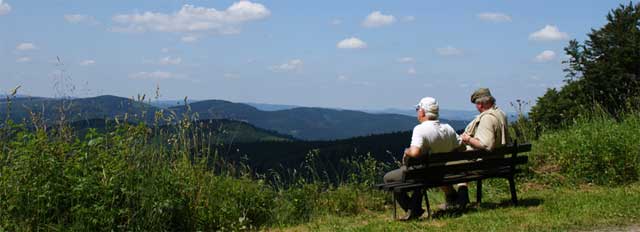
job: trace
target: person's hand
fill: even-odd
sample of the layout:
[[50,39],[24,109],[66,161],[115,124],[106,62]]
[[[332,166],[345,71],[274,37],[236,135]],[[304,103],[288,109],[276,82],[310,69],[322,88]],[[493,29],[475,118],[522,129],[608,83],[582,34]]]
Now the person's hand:
[[463,144],[468,144],[470,139],[471,139],[471,136],[467,133],[466,132],[462,134],[461,139]]
[[406,148],[402,158],[402,163],[403,167],[405,164],[406,166],[409,158],[409,156],[407,156],[407,150]]

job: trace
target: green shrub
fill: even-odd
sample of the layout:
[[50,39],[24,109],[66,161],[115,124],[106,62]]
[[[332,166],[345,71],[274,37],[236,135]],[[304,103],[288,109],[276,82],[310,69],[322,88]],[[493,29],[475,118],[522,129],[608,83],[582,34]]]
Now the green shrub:
[[281,190],[279,193],[279,197],[277,202],[276,215],[276,223],[281,224],[291,224],[307,222],[316,214],[319,208],[319,201],[321,193],[321,186],[317,183],[306,183],[295,186],[292,186],[285,190]]
[[[606,185],[615,185],[636,182],[640,176],[640,132],[640,114],[634,113],[626,115],[622,121],[617,121],[611,117],[603,116],[580,120],[567,129],[545,134],[538,140],[534,142],[532,159],[534,168],[544,173],[555,173],[551,172],[557,169],[564,177],[568,177],[570,182],[591,183]],[[544,172],[547,170],[553,170],[550,172]]]
[[[3,135],[10,135],[0,141],[2,152],[0,158],[0,227],[11,231],[19,229],[36,230],[48,228],[64,228],[74,230],[150,230],[154,231],[171,230],[229,230],[256,229],[269,224],[273,213],[275,192],[261,181],[214,174],[208,164],[208,158],[190,156],[195,151],[174,145],[171,149],[149,143],[149,129],[143,125],[137,126],[122,125],[112,132],[100,134],[90,130],[84,139],[69,140],[41,130],[30,132],[19,127],[3,128]],[[181,140],[185,145],[190,141]]]
[[328,190],[321,195],[320,207],[324,213],[343,216],[354,215],[364,212],[366,210],[375,210],[380,211],[384,210],[384,205],[389,197],[388,193],[370,189],[371,186],[352,184],[345,184]]

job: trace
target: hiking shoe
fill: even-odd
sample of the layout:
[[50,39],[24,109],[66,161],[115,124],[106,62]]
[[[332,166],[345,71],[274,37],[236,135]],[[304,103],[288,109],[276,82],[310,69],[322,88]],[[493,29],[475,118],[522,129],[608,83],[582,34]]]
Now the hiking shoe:
[[465,208],[467,204],[469,204],[468,187],[466,186],[459,186],[457,192],[457,203],[461,208]]

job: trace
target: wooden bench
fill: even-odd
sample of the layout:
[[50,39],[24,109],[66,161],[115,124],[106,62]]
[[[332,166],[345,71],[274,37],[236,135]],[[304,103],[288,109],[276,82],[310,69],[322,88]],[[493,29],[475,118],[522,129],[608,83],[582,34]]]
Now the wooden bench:
[[476,201],[479,205],[482,197],[482,180],[490,178],[504,178],[508,180],[513,204],[517,205],[517,199],[514,175],[520,171],[517,166],[528,162],[528,156],[517,155],[522,152],[527,152],[531,150],[531,144],[520,144],[514,143],[494,150],[490,152],[486,151],[463,151],[433,154],[421,159],[408,159],[403,168],[403,181],[376,185],[378,189],[391,192],[394,204],[393,217],[397,219],[395,192],[403,192],[415,190],[419,191],[423,191],[426,204],[428,217],[431,217],[430,207],[427,192],[429,188],[437,187],[475,181],[477,182]]

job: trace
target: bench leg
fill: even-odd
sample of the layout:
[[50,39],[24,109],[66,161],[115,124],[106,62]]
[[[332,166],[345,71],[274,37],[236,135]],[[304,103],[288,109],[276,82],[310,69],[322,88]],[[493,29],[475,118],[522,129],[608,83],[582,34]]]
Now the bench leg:
[[427,191],[426,187],[423,191],[424,191],[424,199],[426,203],[427,214],[427,218],[430,218],[431,217],[430,206],[429,200],[427,192]]
[[479,206],[481,202],[482,196],[482,180],[478,180],[477,183],[476,197],[476,201],[478,205]]
[[513,204],[516,205],[518,204],[517,199],[516,187],[515,185],[514,176],[512,176],[508,178],[509,182],[509,184],[511,195],[511,199]]

